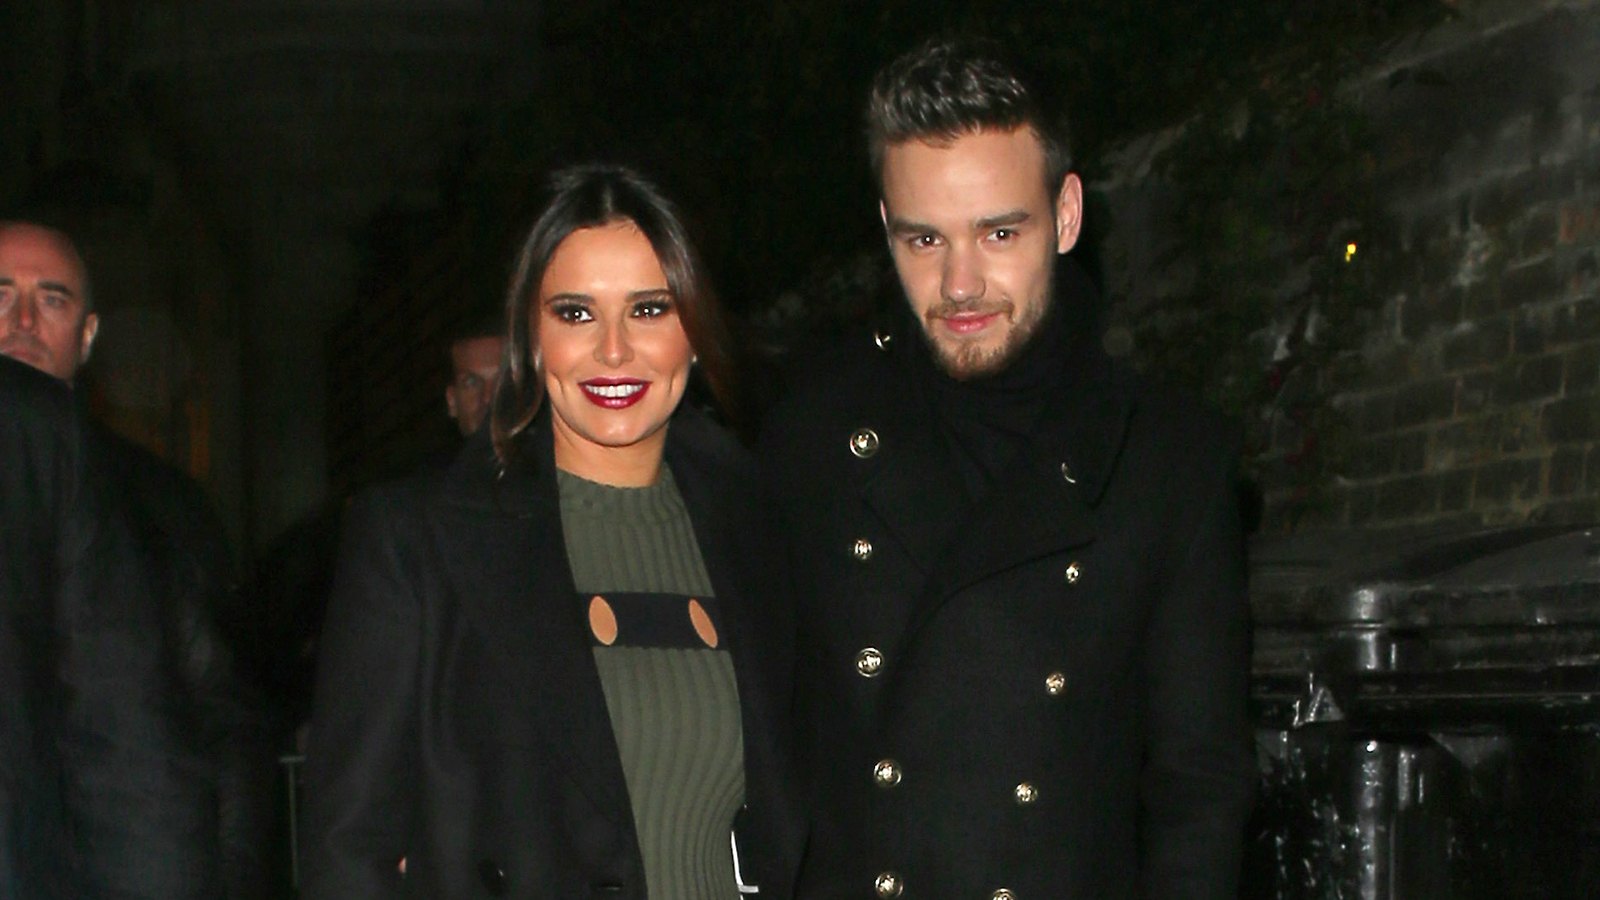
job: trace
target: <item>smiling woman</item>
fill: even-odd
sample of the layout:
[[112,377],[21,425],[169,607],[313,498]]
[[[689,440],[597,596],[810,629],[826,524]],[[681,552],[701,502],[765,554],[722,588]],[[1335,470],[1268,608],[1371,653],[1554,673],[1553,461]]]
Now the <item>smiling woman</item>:
[[538,344],[554,432],[556,465],[562,470],[605,484],[643,486],[656,482],[668,420],[680,402],[688,380],[693,354],[665,274],[649,241],[633,222],[626,219],[573,232],[558,246],[545,271],[538,298]]
[[760,509],[753,465],[729,435],[681,402],[697,355],[714,394],[725,392],[727,352],[719,314],[675,208],[638,175],[624,169],[589,167],[559,174],[555,194],[524,243],[507,301],[508,344],[489,435],[473,434],[453,466],[369,495],[351,512],[342,571],[325,627],[307,767],[304,897],[620,896],[648,900],[727,900],[754,882],[764,897],[789,897],[800,833],[780,752],[792,640],[778,629],[774,592],[784,583]]
[[[734,414],[730,342],[719,305],[676,207],[648,182],[623,168],[590,166],[564,170],[555,177],[553,198],[530,230],[518,256],[507,302],[509,361],[494,399],[492,432],[496,454],[504,466],[519,452],[515,438],[533,422],[550,390],[554,417],[573,409],[552,396],[557,386],[545,344],[546,334],[572,329],[573,342],[557,339],[563,348],[590,341],[588,352],[597,364],[599,354],[610,354],[622,364],[633,365],[631,338],[676,334],[723,413]],[[636,378],[638,371],[594,370],[584,377],[623,379],[608,385],[598,380],[588,394],[599,397],[601,388],[619,400],[631,390],[623,382]],[[671,387],[676,391],[664,409],[669,415],[679,402],[686,379],[677,377],[672,385],[656,384],[657,400]],[[611,344],[594,344],[597,335]]]

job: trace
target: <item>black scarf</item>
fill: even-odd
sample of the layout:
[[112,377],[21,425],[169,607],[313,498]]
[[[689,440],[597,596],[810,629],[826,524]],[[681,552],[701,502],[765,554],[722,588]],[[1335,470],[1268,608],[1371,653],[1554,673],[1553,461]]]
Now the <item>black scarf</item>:
[[908,327],[921,337],[911,341],[910,363],[919,382],[930,386],[929,394],[936,425],[969,499],[978,503],[990,492],[1029,441],[1045,408],[1063,391],[1071,389],[1068,375],[1076,354],[1099,352],[1092,338],[1094,322],[1098,319],[1098,297],[1084,272],[1073,263],[1058,265],[1051,304],[1035,333],[1008,367],[991,375],[965,380],[952,379],[941,367],[928,344],[923,327],[903,301]]

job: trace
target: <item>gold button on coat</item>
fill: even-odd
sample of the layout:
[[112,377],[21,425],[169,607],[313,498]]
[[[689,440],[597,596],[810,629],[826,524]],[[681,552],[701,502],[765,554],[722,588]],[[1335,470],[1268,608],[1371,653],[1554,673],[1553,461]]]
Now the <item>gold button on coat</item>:
[[866,562],[872,558],[874,550],[872,543],[864,538],[855,540],[852,550],[852,554],[857,561]]
[[1030,782],[1021,782],[1014,789],[1014,795],[1016,802],[1020,805],[1030,805],[1036,801],[1038,797],[1038,791]]
[[1076,484],[1077,480],[1069,464],[1063,461],[1060,466],[1060,472],[1064,480],[1070,484]]
[[1055,671],[1048,674],[1045,679],[1045,688],[1048,695],[1055,696],[1059,695],[1064,691],[1066,684],[1066,676],[1061,671]]
[[878,649],[871,647],[865,647],[857,654],[855,662],[856,669],[861,676],[869,678],[874,677],[880,673],[884,660],[883,655]]
[[883,759],[874,766],[873,773],[874,780],[877,785],[884,788],[892,788],[900,783],[902,776],[901,769],[893,759]]
[[877,348],[882,351],[887,351],[892,343],[893,335],[885,331],[876,331],[873,336],[874,342]]
[[856,457],[864,459],[874,456],[879,451],[880,443],[878,435],[871,428],[861,428],[853,432],[849,441],[850,450]]
[[1008,888],[1000,888],[992,893],[990,900],[1016,900],[1016,894]]
[[900,896],[903,890],[903,884],[897,874],[891,871],[886,871],[876,877],[874,886],[877,896],[881,898],[892,898]]
[[1069,585],[1077,583],[1081,577],[1082,571],[1078,563],[1075,561],[1068,565],[1065,571],[1065,580]]

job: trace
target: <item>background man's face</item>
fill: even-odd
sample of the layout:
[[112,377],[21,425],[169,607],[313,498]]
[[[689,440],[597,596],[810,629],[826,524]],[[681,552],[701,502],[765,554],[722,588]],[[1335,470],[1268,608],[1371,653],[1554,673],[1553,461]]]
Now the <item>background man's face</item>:
[[912,140],[886,148],[882,169],[882,214],[899,279],[941,365],[951,376],[964,379],[998,372],[1011,362],[1037,328],[1049,306],[1054,257],[1075,245],[1081,221],[1082,192],[1077,177],[1069,174],[1054,197],[1041,176],[1046,166],[1043,147],[1031,129],[1024,127],[1009,132],[978,131],[939,146]]
[[456,341],[451,345],[452,379],[446,390],[447,411],[455,420],[462,435],[469,435],[476,431],[487,413],[497,379],[504,339],[497,336],[483,336]]
[[98,316],[86,312],[86,276],[76,252],[62,235],[49,229],[20,223],[0,226],[0,352],[63,380],[70,381],[87,357],[98,325]]

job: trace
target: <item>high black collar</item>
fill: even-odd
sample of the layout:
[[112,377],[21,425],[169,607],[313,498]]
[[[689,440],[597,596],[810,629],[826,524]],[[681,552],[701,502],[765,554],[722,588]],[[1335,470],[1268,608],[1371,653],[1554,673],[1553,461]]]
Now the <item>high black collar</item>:
[[993,399],[1005,405],[1005,393],[1037,389],[1043,383],[1047,396],[1035,420],[1026,427],[1031,434],[1031,455],[1058,454],[1064,457],[1080,494],[1092,505],[1104,491],[1118,457],[1134,403],[1134,377],[1111,361],[1101,342],[1104,302],[1088,273],[1071,256],[1061,256],[1054,274],[1052,311],[1018,361],[1024,367],[1012,375],[1012,368],[988,379],[957,382],[939,370],[930,353],[922,328],[897,285],[869,341],[903,368],[931,415],[942,409],[948,414]]

